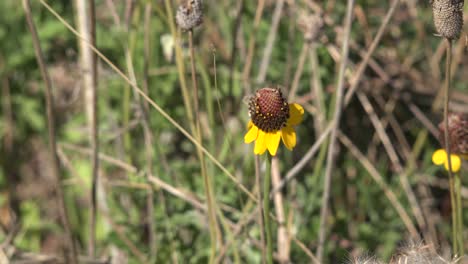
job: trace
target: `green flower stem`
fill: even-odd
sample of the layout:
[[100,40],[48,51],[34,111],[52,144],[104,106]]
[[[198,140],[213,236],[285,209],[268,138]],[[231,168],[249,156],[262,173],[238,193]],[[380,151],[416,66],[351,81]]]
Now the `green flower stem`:
[[460,175],[461,174],[457,173],[454,176],[455,194],[456,204],[456,208],[452,209],[456,211],[456,220],[457,224],[456,229],[457,227],[456,233],[457,237],[452,238],[457,240],[458,244],[458,256],[464,256],[463,230],[463,220],[462,215],[463,217],[462,210],[463,210],[461,198],[461,182]]
[[263,201],[264,219],[266,236],[267,248],[267,262],[268,264],[272,264],[273,262],[273,255],[272,234],[271,230],[270,211],[269,202],[270,192],[271,170],[271,158],[267,153],[266,167],[264,181],[264,190]]
[[449,174],[449,179],[450,197],[452,209],[452,243],[453,251],[455,255],[458,255],[459,250],[458,249],[457,228],[458,224],[457,223],[456,209],[457,207],[456,205],[455,192],[454,180],[451,174]]

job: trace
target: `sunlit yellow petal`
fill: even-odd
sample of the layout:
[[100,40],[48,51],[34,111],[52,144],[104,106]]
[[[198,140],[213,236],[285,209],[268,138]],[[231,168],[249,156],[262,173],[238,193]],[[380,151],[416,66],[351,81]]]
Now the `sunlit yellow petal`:
[[272,132],[266,133],[265,142],[265,143],[267,146],[269,153],[273,156],[275,156],[279,145],[281,133],[281,131],[275,131],[277,132]]
[[447,155],[445,150],[443,149],[439,149],[435,151],[432,156],[432,162],[436,165],[440,165],[444,164],[447,160]]
[[289,112],[290,116],[287,122],[288,122],[288,125],[293,126],[297,125],[301,122],[303,117],[304,111],[303,107],[300,105],[295,103],[291,103],[290,105],[289,103]]
[[259,129],[258,132],[257,139],[255,143],[254,152],[254,154],[258,154],[259,155],[263,154],[266,150],[267,148],[265,140],[266,133],[263,131]]
[[249,129],[254,125],[252,121],[250,119],[247,125],[247,129]]
[[258,133],[259,130],[257,126],[253,125],[246,134],[244,138],[245,143],[249,144],[250,143],[257,139]]
[[[458,155],[452,154],[451,155],[451,160],[452,172],[456,172],[455,173],[459,171],[461,167],[461,159]],[[448,161],[447,159],[444,163],[444,166],[447,171],[449,170],[449,166]]]
[[283,142],[287,149],[291,150],[290,151],[295,147],[296,143],[296,134],[294,128],[291,127],[291,126],[287,126],[281,130],[281,137]]

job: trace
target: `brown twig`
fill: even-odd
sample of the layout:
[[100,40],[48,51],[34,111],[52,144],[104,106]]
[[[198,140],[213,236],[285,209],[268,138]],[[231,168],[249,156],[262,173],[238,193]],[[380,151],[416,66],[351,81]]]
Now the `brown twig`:
[[56,136],[55,127],[54,104],[52,90],[52,85],[45,63],[39,39],[31,12],[30,0],[24,0],[22,1],[29,30],[30,30],[33,42],[36,57],[45,86],[46,111],[48,128],[49,150],[52,158],[51,171],[53,175],[58,206],[60,217],[66,236],[67,251],[65,257],[69,263],[76,264],[78,263],[77,258],[77,254],[73,239],[72,232],[66,208],[64,197],[64,191],[61,184],[60,175],[59,162],[57,154]]

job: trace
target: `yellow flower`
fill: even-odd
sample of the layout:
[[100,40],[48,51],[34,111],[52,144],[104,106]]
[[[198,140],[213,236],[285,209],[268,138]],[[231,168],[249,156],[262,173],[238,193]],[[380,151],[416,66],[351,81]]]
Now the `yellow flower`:
[[251,98],[249,105],[249,112],[251,119],[248,124],[248,131],[244,138],[245,143],[249,144],[255,141],[254,154],[261,155],[268,149],[269,153],[275,157],[281,138],[287,149],[292,150],[296,144],[296,135],[294,127],[302,121],[302,117],[304,113],[304,109],[297,103],[288,104],[279,89],[267,88],[262,88],[256,92],[256,95]]
[[[448,162],[447,153],[444,149],[438,149],[433,153],[432,158],[433,163],[437,165],[442,165],[442,163],[447,171],[449,170],[449,166]],[[460,155],[454,154],[450,154],[451,160],[452,172],[456,173],[456,172],[460,171],[461,165],[461,159]]]

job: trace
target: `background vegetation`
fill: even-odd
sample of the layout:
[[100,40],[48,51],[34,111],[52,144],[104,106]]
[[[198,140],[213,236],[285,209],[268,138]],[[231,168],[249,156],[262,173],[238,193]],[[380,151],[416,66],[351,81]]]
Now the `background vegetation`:
[[[305,161],[306,154],[324,131],[332,113],[343,36],[346,1],[204,0],[204,23],[193,31],[198,82],[202,144],[215,158],[223,169],[206,157],[207,168],[218,209],[217,216],[221,231],[216,256],[220,262],[261,263],[261,230],[255,213],[257,205],[229,176],[226,171],[256,196],[255,165],[252,145],[244,145],[243,138],[249,117],[245,98],[259,88],[280,86],[289,99],[303,105],[306,111],[303,123],[297,127],[298,144],[292,153],[280,146],[279,155],[281,176],[295,175],[282,190],[285,218],[284,226],[273,223],[275,246],[279,227],[287,228],[288,240],[280,242],[290,247],[289,259],[293,263],[312,263],[318,245],[327,143]],[[450,257],[450,199],[446,173],[431,163],[432,152],[439,147],[437,125],[441,120],[442,91],[445,43],[434,34],[430,4],[425,1],[400,1],[362,74],[359,69],[393,1],[358,0],[353,11],[348,68],[345,73],[345,94],[355,84],[358,91],[343,111],[332,176],[329,213],[327,218],[324,263],[343,262],[369,252],[386,261],[407,241],[422,241],[442,255]],[[135,92],[134,88],[103,60],[99,58],[97,104],[100,154],[97,209],[95,261],[118,263],[208,263],[211,247],[205,200],[204,184],[196,147],[179,129]],[[3,0],[0,4],[0,69],[2,110],[0,122],[1,154],[0,188],[1,258],[57,261],[66,245],[57,207],[49,148],[44,88],[21,1]],[[184,104],[181,78],[192,94],[187,33],[179,33],[174,43],[170,30],[178,1],[125,1],[97,0],[96,5],[96,45],[99,51],[141,87],[147,87],[148,96],[186,130],[192,132],[187,113],[193,111]],[[84,99],[83,71],[79,59],[79,39],[39,1],[32,0],[32,13],[52,82],[60,171],[72,232],[80,256],[88,256],[92,180],[91,133],[85,110],[89,102]],[[466,38],[465,32],[454,44],[452,111],[468,112]],[[316,40],[309,43],[305,39],[302,15],[319,14],[325,20]],[[70,0],[47,1],[62,18],[76,28],[78,12]],[[278,27],[274,28],[275,8],[281,8]],[[182,56],[178,66],[175,49],[180,47]],[[302,159],[305,165],[298,171],[293,171]],[[149,54],[145,54],[145,38],[149,44]],[[463,201],[466,206],[467,190],[463,189]],[[404,215],[395,209],[401,205]],[[271,54],[265,51],[271,44]]]

